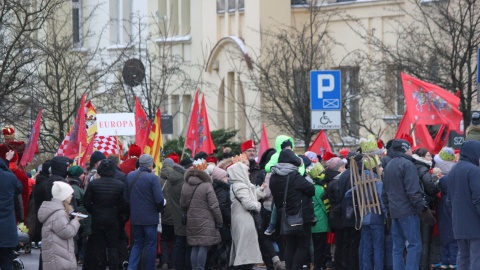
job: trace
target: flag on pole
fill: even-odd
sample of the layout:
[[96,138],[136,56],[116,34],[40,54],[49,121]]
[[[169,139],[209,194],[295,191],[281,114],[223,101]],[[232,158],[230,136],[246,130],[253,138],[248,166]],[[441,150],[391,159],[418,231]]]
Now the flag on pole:
[[84,150],[87,146],[87,134],[85,116],[85,95],[82,95],[80,105],[78,108],[77,116],[75,120],[74,124],[69,137],[69,140],[64,151],[64,156],[71,158],[75,158],[79,156]]
[[161,113],[158,107],[155,118],[150,131],[144,150],[144,154],[148,154],[152,156],[156,167],[154,172],[158,175],[159,171],[161,168],[161,157],[163,150],[163,145],[161,127]]
[[199,92],[197,89],[194,99],[190,116],[190,119],[188,128],[185,140],[185,146],[186,148],[191,150],[193,157],[196,153],[196,149],[197,149],[199,144],[198,135],[198,130],[199,126],[198,123],[200,116],[200,112],[199,108],[198,99]]
[[90,140],[90,141],[83,155],[80,159],[78,163],[79,166],[83,168],[85,168],[87,163],[87,161],[89,161],[91,156],[94,151],[94,147],[96,140],[96,133],[94,133]]
[[268,138],[266,131],[265,125],[263,123],[262,128],[262,133],[260,141],[259,149],[258,153],[258,157],[261,158],[264,152],[269,148],[270,148]]
[[136,126],[135,144],[138,145],[143,152],[149,133],[150,129],[150,120],[148,119],[146,114],[142,106],[139,101],[138,97],[136,97],[135,114],[135,128]]
[[40,131],[41,118],[42,114],[42,109],[40,109],[40,110],[30,132],[29,140],[25,148],[25,150],[20,161],[20,166],[25,166],[25,165],[33,160],[34,155],[38,148],[38,142]]
[[447,124],[437,125],[437,129],[433,138],[429,131],[427,125],[418,123],[414,123],[410,122],[409,110],[406,110],[397,130],[396,134],[394,138],[397,139],[404,139],[409,137],[412,138],[413,143],[412,147],[414,150],[420,147],[426,148],[430,153],[435,154],[439,152],[447,143],[448,135],[450,130]]
[[216,148],[212,139],[209,127],[208,117],[206,109],[205,100],[203,95],[202,98],[201,109],[200,117],[198,123],[197,138],[198,136],[198,146],[196,149],[195,153],[197,153],[203,151],[208,154],[213,154],[213,153]]
[[332,149],[331,149],[329,141],[327,136],[324,130],[321,130],[318,134],[316,138],[307,151],[311,151],[322,156],[327,151],[333,153]]
[[406,74],[402,73],[402,82],[404,90],[404,95],[406,104],[406,108],[409,112],[410,122],[425,125],[447,124],[451,130],[454,130],[461,133],[460,126],[461,121],[463,118],[462,112],[460,112],[458,108],[460,101],[459,97],[436,85],[419,80]]

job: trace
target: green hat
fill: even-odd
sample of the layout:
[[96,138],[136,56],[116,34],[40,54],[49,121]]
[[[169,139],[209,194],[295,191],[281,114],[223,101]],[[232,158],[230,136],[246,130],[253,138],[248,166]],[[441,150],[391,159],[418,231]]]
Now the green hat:
[[84,172],[84,171],[80,166],[74,165],[75,166],[71,166],[68,170],[68,175],[74,176],[77,177],[81,176]]

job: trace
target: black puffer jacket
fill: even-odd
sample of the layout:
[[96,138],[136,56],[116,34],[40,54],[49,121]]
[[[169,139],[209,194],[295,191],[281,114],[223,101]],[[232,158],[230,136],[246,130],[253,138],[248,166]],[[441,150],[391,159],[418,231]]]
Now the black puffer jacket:
[[121,215],[125,215],[126,204],[123,198],[123,193],[124,185],[121,181],[117,180],[112,177],[100,177],[102,178],[96,179],[89,184],[84,196],[84,206],[92,216],[92,225],[99,224],[105,225],[118,224]]
[[269,186],[277,209],[283,207],[283,201],[287,179],[289,176],[289,181],[287,189],[286,208],[286,212],[289,214],[296,214],[302,206],[304,222],[310,222],[315,220],[312,197],[315,193],[315,189],[312,183],[308,182],[298,171],[298,167],[301,163],[300,158],[295,155],[292,150],[286,149],[279,154],[278,163],[271,168],[272,174],[270,180]]
[[231,208],[230,189],[228,184],[220,180],[213,180],[213,187],[216,194],[223,220],[223,228],[219,229],[222,240],[227,240],[231,239],[230,225],[231,223]]
[[416,168],[419,177],[420,185],[423,191],[425,196],[425,200],[428,205],[432,210],[437,200],[435,196],[441,191],[439,187],[432,178],[432,176],[430,173],[430,166],[422,160],[417,159],[414,154],[414,164]]
[[167,180],[165,187],[167,191],[168,195],[166,195],[167,199],[167,204],[170,203],[172,214],[172,218],[174,227],[175,235],[182,236],[186,236],[186,226],[181,223],[183,210],[181,210],[180,203],[181,193],[182,187],[184,183],[184,176],[186,169],[180,165],[174,164],[172,167],[172,172],[168,175]]

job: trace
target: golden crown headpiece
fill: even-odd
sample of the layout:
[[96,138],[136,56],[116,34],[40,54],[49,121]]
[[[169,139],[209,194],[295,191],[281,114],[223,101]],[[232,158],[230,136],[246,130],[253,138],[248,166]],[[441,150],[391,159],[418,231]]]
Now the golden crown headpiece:
[[198,159],[193,162],[193,168],[197,170],[206,170],[207,166],[207,163],[205,159]]
[[233,157],[232,158],[232,163],[234,164],[239,162],[248,161],[248,159],[246,155],[244,154],[240,154],[238,155],[237,155]]

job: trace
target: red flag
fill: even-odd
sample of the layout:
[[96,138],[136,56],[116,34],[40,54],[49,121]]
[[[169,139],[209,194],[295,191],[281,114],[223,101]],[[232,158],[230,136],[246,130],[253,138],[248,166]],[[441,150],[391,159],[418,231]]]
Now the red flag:
[[324,130],[321,130],[318,134],[316,138],[309,148],[308,151],[311,151],[322,156],[326,151],[333,152],[330,146],[328,139]]
[[136,97],[135,116],[135,123],[136,131],[135,140],[135,144],[139,146],[143,153],[143,151],[149,134],[150,128],[150,120],[148,119],[146,114],[139,101],[138,97]]
[[82,95],[80,106],[78,108],[77,116],[75,120],[74,125],[71,131],[69,140],[64,151],[64,156],[71,158],[74,158],[80,155],[82,151],[82,149],[86,149],[87,145],[87,134],[85,118],[85,95]]
[[410,122],[417,122],[417,124],[429,125],[446,124],[448,125],[450,129],[460,132],[460,123],[463,118],[462,114],[458,109],[460,101],[458,97],[444,89],[436,85],[419,80],[403,73],[402,74],[402,84],[403,84],[406,107],[409,112]]
[[396,132],[395,139],[404,139],[408,135],[413,139],[413,143],[412,147],[414,150],[421,147],[426,148],[430,153],[435,154],[439,152],[447,143],[448,136],[449,130],[448,125],[441,125],[434,138],[431,136],[427,126],[423,124],[415,123],[410,122],[409,110],[406,110],[404,115]]
[[158,173],[162,166],[161,160],[161,156],[163,156],[163,145],[161,125],[161,112],[158,107],[154,121],[148,136],[147,142],[145,146],[144,153],[152,156],[156,166],[155,173],[159,175]]
[[194,99],[192,109],[190,116],[190,120],[186,136],[185,147],[191,150],[192,151],[192,155],[195,155],[196,151],[198,147],[199,143],[198,134],[197,136],[199,126],[198,123],[200,111],[199,112],[198,97],[199,92],[197,89]]
[[259,151],[258,153],[258,157],[262,157],[263,154],[269,147],[270,149],[269,144],[268,137],[266,131],[265,125],[263,123],[262,128],[262,133],[260,141]]
[[89,161],[91,156],[94,151],[94,147],[97,133],[94,133],[83,155],[80,159],[78,163],[79,166],[83,168],[85,168],[87,163],[87,161]]
[[204,97],[203,95],[202,97],[202,101],[200,111],[201,111],[200,116],[198,123],[197,138],[198,136],[198,146],[196,149],[195,153],[197,153],[203,151],[208,154],[213,154],[213,153],[216,148],[213,142],[210,131],[209,127],[208,118]]
[[22,156],[20,163],[21,166],[25,166],[25,165],[33,160],[34,155],[38,148],[38,141],[40,130],[41,118],[42,114],[42,110],[41,108],[37,116],[36,120],[33,125],[30,133],[29,140],[25,148],[25,150]]

